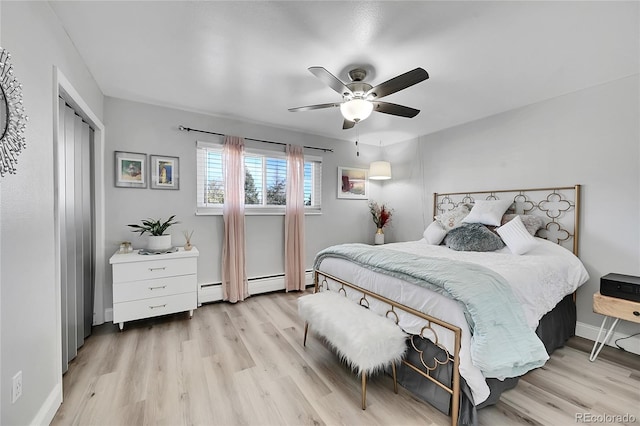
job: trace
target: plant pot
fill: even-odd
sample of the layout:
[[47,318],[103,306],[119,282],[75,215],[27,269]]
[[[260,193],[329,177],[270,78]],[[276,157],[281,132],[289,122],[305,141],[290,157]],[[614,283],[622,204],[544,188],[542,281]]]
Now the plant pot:
[[166,235],[154,236],[149,236],[148,241],[148,245],[147,249],[150,251],[163,251],[168,250],[172,248],[172,242],[171,235],[170,234]]

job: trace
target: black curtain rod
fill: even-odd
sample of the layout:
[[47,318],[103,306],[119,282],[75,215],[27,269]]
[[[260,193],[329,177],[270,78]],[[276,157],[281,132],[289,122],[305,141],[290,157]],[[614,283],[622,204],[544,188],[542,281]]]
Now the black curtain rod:
[[[181,131],[187,131],[187,132],[191,131],[209,134],[223,136],[227,136],[218,132],[214,132],[203,130],[195,129],[179,125],[178,128]],[[286,143],[270,141],[258,139],[248,138],[243,139],[254,141],[265,143],[280,145],[286,146]],[[309,149],[320,150],[326,152],[333,152],[332,149],[323,148],[308,146],[303,146],[303,148]]]

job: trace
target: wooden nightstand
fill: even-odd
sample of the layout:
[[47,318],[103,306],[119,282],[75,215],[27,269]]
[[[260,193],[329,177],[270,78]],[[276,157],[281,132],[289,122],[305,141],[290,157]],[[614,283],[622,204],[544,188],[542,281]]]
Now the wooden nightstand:
[[[602,348],[612,334],[620,319],[640,323],[640,302],[606,296],[603,295],[598,292],[593,295],[593,312],[605,315],[597,338],[594,344],[590,357],[590,361],[595,361]],[[603,340],[600,343],[600,338],[605,328],[607,322],[609,318],[613,319],[613,323],[607,332]]]

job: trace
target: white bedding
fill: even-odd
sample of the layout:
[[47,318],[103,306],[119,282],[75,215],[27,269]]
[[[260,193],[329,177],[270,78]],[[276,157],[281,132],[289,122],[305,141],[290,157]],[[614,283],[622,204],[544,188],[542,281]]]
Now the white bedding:
[[[507,248],[493,252],[464,252],[451,250],[444,246],[429,245],[423,240],[410,242],[386,244],[385,248],[424,256],[444,258],[480,264],[501,275],[512,286],[515,296],[522,304],[527,323],[532,329],[536,328],[541,317],[552,309],[563,298],[574,291],[589,278],[583,264],[568,250],[547,240],[537,238],[538,246],[523,256],[513,255]],[[458,302],[424,288],[359,266],[343,259],[329,258],[322,260],[320,270],[370,290],[376,293],[460,327],[462,331],[460,358],[460,374],[468,383],[476,405],[484,401],[489,395],[489,390],[481,371],[473,365],[469,349],[472,337],[461,306]],[[424,323],[418,317],[400,314],[400,325],[406,332],[418,334]],[[451,352],[453,347],[452,334],[435,328],[440,342]],[[387,308],[370,300],[371,308],[383,314]]]

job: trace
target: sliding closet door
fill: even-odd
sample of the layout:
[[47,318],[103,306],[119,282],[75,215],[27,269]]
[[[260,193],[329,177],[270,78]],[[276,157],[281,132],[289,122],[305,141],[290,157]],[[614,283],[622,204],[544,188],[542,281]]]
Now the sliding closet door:
[[76,315],[77,299],[76,282],[77,273],[76,260],[76,223],[74,166],[75,162],[75,136],[76,122],[73,110],[65,106],[64,120],[65,124],[65,137],[64,141],[65,149],[65,206],[66,226],[67,245],[62,253],[66,262],[66,268],[67,274],[66,278],[62,283],[62,287],[67,289],[62,296],[67,298],[67,312],[63,314],[63,324],[66,315],[66,325],[67,335],[66,339],[68,356],[68,361],[76,357],[78,347],[76,343],[77,336],[76,331],[78,321]]
[[60,257],[62,339],[63,357],[62,361],[63,373],[67,370],[68,362],[76,356],[78,348],[82,346],[85,338],[90,334],[93,312],[93,273],[91,191],[91,150],[93,133],[87,124],[69,107],[60,99],[60,128],[58,146],[58,189]]
[[82,193],[82,222],[83,282],[83,327],[84,331],[83,335],[83,339],[88,337],[91,333],[91,328],[93,323],[94,305],[94,268],[93,235],[92,231],[93,227],[93,212],[92,207],[94,204],[93,192],[94,182],[92,178],[93,162],[93,151],[94,131],[87,124],[83,128],[83,136],[82,140],[88,142],[82,144]]
[[57,168],[57,184],[55,189],[58,208],[57,207],[58,225],[59,227],[57,231],[59,236],[60,265],[59,265],[61,285],[61,317],[62,339],[62,373],[66,372],[68,368],[68,361],[69,359],[67,339],[68,332],[67,327],[67,309],[68,304],[67,295],[67,255],[66,250],[67,246],[66,201],[66,137],[65,126],[66,106],[64,100],[59,99],[59,115],[58,138],[58,144],[56,148]]

